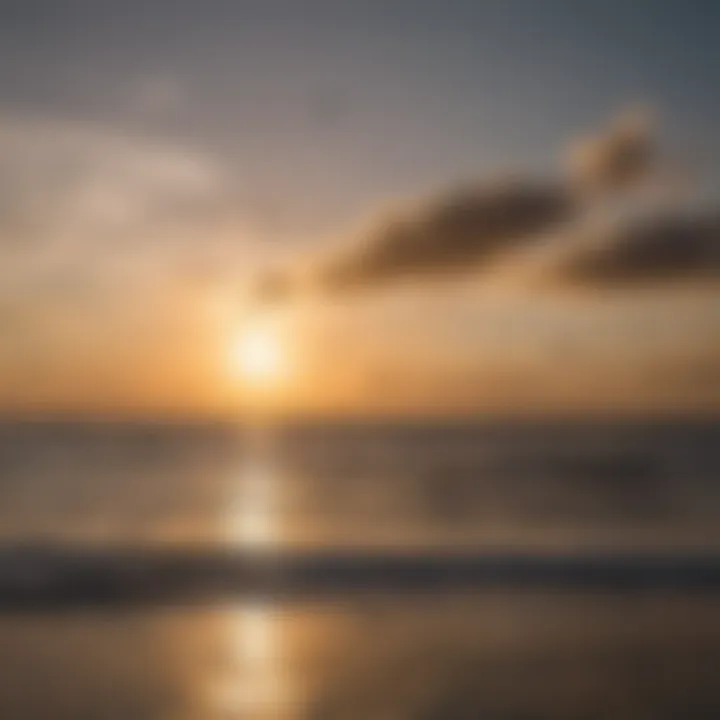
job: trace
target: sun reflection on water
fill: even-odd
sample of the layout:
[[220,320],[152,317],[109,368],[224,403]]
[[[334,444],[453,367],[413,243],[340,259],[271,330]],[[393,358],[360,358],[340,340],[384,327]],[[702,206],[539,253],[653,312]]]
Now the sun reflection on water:
[[220,717],[231,719],[264,720],[287,718],[290,704],[288,679],[285,675],[282,619],[278,610],[269,604],[258,601],[241,606],[232,612],[226,619],[227,660],[223,671],[213,687],[212,702]]
[[[255,599],[244,603],[231,612],[227,619],[227,659],[224,670],[213,691],[213,703],[221,717],[254,720],[289,717],[288,679],[285,675],[283,660],[285,651],[281,615],[277,607],[267,600]],[[262,562],[273,562],[268,553],[279,545],[282,537],[278,499],[280,487],[280,475],[276,464],[271,429],[251,432],[244,447],[244,460],[237,478],[233,482],[232,493],[224,523],[225,542],[233,547],[258,556]]]
[[254,454],[246,460],[234,489],[225,523],[226,542],[237,548],[254,552],[275,547],[281,541],[281,530],[278,504],[279,478],[269,459]]

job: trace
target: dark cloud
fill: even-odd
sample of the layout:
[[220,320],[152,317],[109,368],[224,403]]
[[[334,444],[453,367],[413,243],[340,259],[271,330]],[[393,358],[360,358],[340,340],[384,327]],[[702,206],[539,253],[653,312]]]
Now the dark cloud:
[[[327,293],[371,289],[408,280],[421,282],[453,278],[490,269],[490,264],[508,254],[539,249],[544,263],[541,270],[555,282],[610,286],[614,284],[720,276],[720,214],[669,216],[666,196],[641,221],[631,219],[649,195],[633,191],[662,174],[650,114],[634,109],[618,115],[603,132],[570,145],[567,157],[569,171],[563,182],[516,180],[463,188],[372,227],[343,249],[336,250],[312,264],[304,277],[274,273],[260,280],[255,295],[262,302],[282,302],[308,285]],[[588,243],[590,228],[601,217],[615,216],[620,209],[623,219]]]
[[593,242],[570,249],[570,253],[558,263],[559,274],[566,279],[580,283],[605,285],[683,279],[719,278],[720,274],[720,212],[701,216],[669,216],[647,219],[618,228]]
[[655,170],[658,154],[651,118],[647,111],[637,109],[622,113],[611,122],[608,127],[595,135],[580,139],[570,145],[567,155],[567,163],[572,181],[581,187],[600,190],[623,190],[649,177]]
[[321,287],[332,290],[369,286],[409,278],[423,278],[464,273],[475,269],[513,246],[519,246],[540,234],[553,228],[573,214],[574,203],[569,193],[559,185],[512,182],[460,191],[406,215],[380,225],[342,253],[329,259],[321,268],[318,275]]

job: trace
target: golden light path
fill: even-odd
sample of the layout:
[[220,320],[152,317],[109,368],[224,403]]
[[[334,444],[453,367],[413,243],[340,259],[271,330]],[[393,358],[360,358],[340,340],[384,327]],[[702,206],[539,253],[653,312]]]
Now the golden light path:
[[242,328],[231,349],[231,367],[243,385],[247,428],[244,437],[241,466],[238,477],[233,480],[225,523],[225,541],[234,546],[256,552],[271,549],[279,544],[281,531],[278,513],[279,476],[272,417],[273,401],[288,376],[288,350],[284,343],[280,326],[270,318],[258,318]]
[[[274,444],[275,434],[264,404],[280,382],[287,369],[283,346],[275,327],[258,323],[245,329],[234,345],[231,360],[253,400],[254,419],[246,433],[242,447],[243,456],[237,477],[232,480],[231,492],[224,521],[225,543],[262,557],[266,562],[271,552],[282,542],[282,527],[278,504],[281,478],[277,466],[277,453]],[[228,615],[229,660],[227,671],[213,691],[213,704],[220,717],[250,720],[266,720],[291,717],[288,710],[292,707],[288,681],[283,664],[284,653],[281,614],[270,602],[258,599],[243,604]]]

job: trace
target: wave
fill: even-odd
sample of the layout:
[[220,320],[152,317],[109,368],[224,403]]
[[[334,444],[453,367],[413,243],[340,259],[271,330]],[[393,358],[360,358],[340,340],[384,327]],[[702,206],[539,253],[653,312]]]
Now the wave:
[[720,593],[720,553],[632,553],[628,552],[546,555],[527,553],[493,553],[305,552],[251,553],[231,549],[186,547],[158,548],[113,547],[100,549],[34,545],[10,545],[0,548],[0,612],[34,612],[110,606],[167,605],[194,603],[216,603],[251,596],[280,599],[353,596],[365,593],[388,593],[481,592],[491,590],[550,590],[603,593],[671,592],[680,593]]

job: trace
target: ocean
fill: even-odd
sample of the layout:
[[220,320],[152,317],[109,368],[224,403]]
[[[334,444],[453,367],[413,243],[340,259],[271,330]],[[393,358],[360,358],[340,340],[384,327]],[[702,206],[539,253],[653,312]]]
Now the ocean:
[[720,615],[720,423],[711,420],[581,421],[321,422],[248,428],[229,424],[8,422],[0,426],[0,717],[14,720],[67,719],[201,720],[218,718],[349,719],[720,718]]

